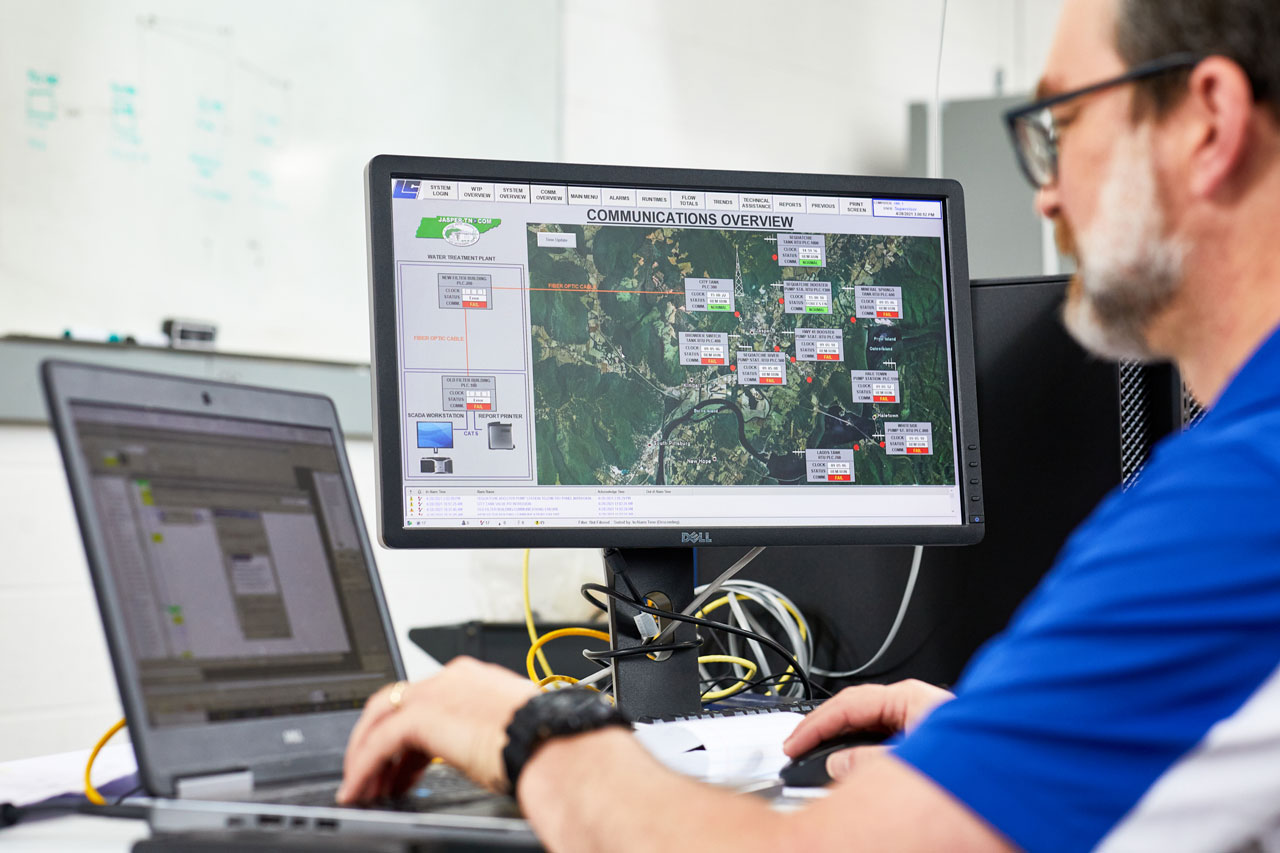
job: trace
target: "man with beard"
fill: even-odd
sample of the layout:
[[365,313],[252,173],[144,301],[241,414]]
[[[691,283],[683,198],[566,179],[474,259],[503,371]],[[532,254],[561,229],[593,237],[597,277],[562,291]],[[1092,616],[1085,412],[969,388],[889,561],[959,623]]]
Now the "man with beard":
[[407,783],[428,756],[441,756],[497,789],[513,788],[535,829],[551,849],[628,851],[675,843],[691,849],[774,850],[1242,850],[1280,841],[1280,332],[1280,12],[1271,0],[1067,0],[1036,103],[1009,115],[1020,163],[1038,189],[1038,210],[1055,221],[1064,247],[1078,254],[1080,269],[1064,313],[1069,327],[1085,345],[1112,357],[1171,357],[1209,413],[1195,429],[1160,446],[1134,489],[1111,495],[1068,541],[1056,565],[1006,630],[979,653],[952,694],[917,682],[849,687],[806,718],[785,745],[793,756],[845,730],[873,728],[906,732],[891,748],[866,747],[834,754],[827,765],[838,781],[826,798],[797,814],[779,814],[753,798],[733,796],[664,771],[599,705],[592,711],[581,694],[566,713],[525,681],[475,660],[456,662],[428,681],[385,688],[370,699],[348,748],[343,800],[362,800]]

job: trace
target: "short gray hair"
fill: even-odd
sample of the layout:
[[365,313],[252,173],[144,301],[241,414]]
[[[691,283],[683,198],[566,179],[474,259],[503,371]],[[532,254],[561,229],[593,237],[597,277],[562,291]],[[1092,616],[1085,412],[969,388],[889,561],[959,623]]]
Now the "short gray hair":
[[[1132,66],[1178,52],[1224,56],[1236,62],[1249,77],[1256,102],[1268,104],[1276,116],[1280,117],[1280,11],[1275,0],[1120,0],[1116,32],[1117,49],[1121,57]],[[1160,75],[1137,84],[1147,103],[1159,114],[1174,106],[1185,92],[1189,71]]]

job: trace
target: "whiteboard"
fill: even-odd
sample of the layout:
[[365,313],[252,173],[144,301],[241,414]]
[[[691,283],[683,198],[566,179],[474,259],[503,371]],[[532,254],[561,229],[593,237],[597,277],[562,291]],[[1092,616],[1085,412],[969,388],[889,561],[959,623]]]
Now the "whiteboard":
[[209,320],[219,325],[219,349],[361,361],[369,359],[363,167],[379,153],[545,160],[558,159],[561,110],[559,2],[399,0],[361,2],[134,0],[0,0],[0,332],[56,335],[71,327],[126,333],[156,333],[164,316]]

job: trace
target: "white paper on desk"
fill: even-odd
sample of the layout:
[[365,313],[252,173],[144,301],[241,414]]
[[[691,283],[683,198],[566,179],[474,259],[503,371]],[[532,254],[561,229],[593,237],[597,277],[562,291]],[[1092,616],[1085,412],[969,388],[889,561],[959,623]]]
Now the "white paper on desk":
[[778,712],[636,725],[637,740],[658,760],[675,771],[711,782],[732,783],[775,778],[788,760],[782,749],[782,743],[804,716],[794,712]]
[[[80,750],[0,763],[0,802],[10,801],[18,805],[24,805],[62,794],[83,792],[84,769],[90,749]],[[137,769],[132,745],[127,743],[105,745],[96,758],[93,770],[94,785],[101,787],[110,781],[132,773]]]

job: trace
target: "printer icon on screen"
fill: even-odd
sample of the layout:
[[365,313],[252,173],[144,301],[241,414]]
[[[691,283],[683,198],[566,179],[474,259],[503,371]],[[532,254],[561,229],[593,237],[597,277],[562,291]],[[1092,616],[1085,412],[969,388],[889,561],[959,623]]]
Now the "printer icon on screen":
[[487,429],[489,449],[506,450],[514,449],[512,423],[495,422],[488,423]]

